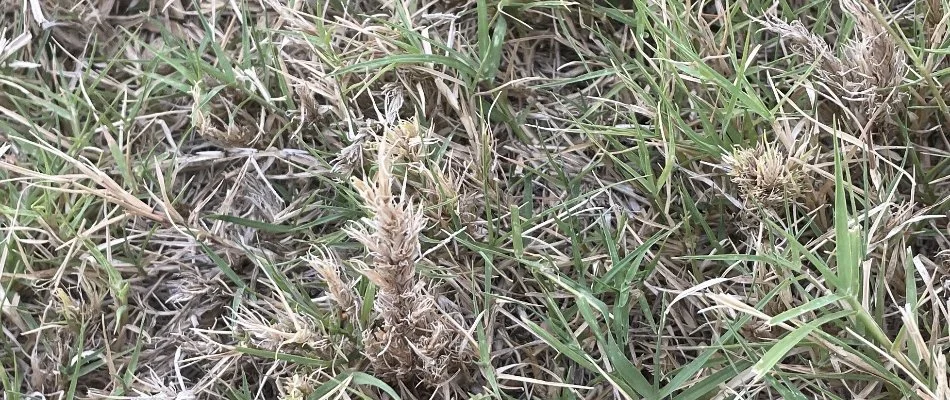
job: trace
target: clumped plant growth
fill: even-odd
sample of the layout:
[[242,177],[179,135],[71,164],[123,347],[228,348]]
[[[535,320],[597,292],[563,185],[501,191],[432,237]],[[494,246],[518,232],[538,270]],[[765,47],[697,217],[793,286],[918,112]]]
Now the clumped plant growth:
[[353,178],[353,183],[371,217],[361,227],[348,229],[347,233],[366,247],[372,258],[371,265],[364,265],[360,271],[377,289],[373,304],[374,326],[363,333],[362,343],[366,357],[377,375],[393,383],[422,384],[433,389],[448,383],[454,378],[467,379],[471,372],[466,368],[473,356],[473,344],[467,343],[461,323],[440,312],[434,296],[430,293],[425,281],[420,280],[415,267],[421,256],[419,236],[424,224],[422,216],[404,195],[396,196],[391,192],[394,185],[392,166],[395,148],[387,137],[378,144],[377,171],[375,177],[367,182]]
[[732,182],[736,184],[741,198],[745,199],[751,207],[780,205],[784,202],[793,202],[798,199],[807,188],[802,166],[797,164],[775,148],[761,146],[754,149],[744,149],[736,150],[732,155],[725,155],[723,159]]
[[949,7],[945,1],[590,1],[110,1],[0,0],[0,377],[4,399],[772,399],[950,399],[947,359],[950,348],[950,154],[947,58]]

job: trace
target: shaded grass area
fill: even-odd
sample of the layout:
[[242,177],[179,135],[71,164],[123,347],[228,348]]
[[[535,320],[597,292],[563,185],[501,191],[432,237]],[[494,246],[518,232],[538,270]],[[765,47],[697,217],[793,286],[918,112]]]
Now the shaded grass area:
[[388,1],[80,2],[0,0],[0,233],[0,328],[0,382],[5,398],[281,398],[722,399],[745,398],[950,398],[947,369],[950,250],[950,145],[945,87],[948,6],[945,2],[801,1]]

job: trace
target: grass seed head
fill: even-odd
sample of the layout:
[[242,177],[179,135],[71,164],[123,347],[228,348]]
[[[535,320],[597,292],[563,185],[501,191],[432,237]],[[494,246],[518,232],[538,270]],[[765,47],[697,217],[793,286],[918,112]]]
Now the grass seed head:
[[363,156],[366,138],[366,135],[360,133],[352,142],[341,149],[331,162],[331,168],[333,172],[349,177],[358,166],[362,165],[364,160]]
[[849,42],[842,51],[839,58],[823,39],[812,33],[799,21],[788,23],[773,16],[766,17],[762,22],[765,28],[780,35],[782,40],[790,44],[792,51],[800,55],[809,63],[817,63],[816,76],[850,104],[856,113],[866,116],[873,116],[879,107],[884,107],[887,114],[892,114],[902,100],[901,96],[891,96],[888,92],[895,90],[902,82],[907,70],[907,58],[894,39],[865,6],[856,0],[842,0],[843,9],[855,20],[856,39]]
[[393,154],[397,158],[415,162],[419,160],[422,155],[423,149],[423,137],[421,128],[416,120],[399,122],[393,129],[387,129],[384,133],[383,139],[392,150]]
[[373,217],[364,220],[363,226],[347,230],[349,234],[365,246],[373,258],[373,268],[365,272],[366,277],[380,288],[379,296],[388,299],[383,303],[400,304],[399,296],[411,290],[415,270],[414,266],[421,252],[418,236],[423,226],[422,214],[404,198],[396,199],[392,194],[393,178],[391,168],[392,164],[390,148],[382,141],[379,148],[378,168],[375,178],[368,182],[354,178],[352,183],[363,200],[364,206]]
[[849,66],[849,71],[846,89],[855,100],[864,102],[871,109],[864,112],[873,112],[873,107],[882,106],[886,107],[888,113],[893,113],[892,109],[900,99],[893,98],[885,102],[886,93],[881,93],[897,88],[902,82],[907,70],[907,58],[894,39],[863,4],[855,0],[842,1],[843,7],[856,22],[856,39],[850,41],[843,51],[844,63]]
[[281,379],[281,384],[278,388],[281,400],[306,400],[315,389],[315,381],[309,376],[298,373],[294,373],[292,376]]
[[419,236],[423,226],[423,214],[402,195],[397,199],[391,191],[395,183],[391,167],[417,135],[418,130],[414,124],[405,123],[396,129],[391,138],[379,141],[376,176],[368,181],[353,179],[353,183],[371,217],[364,219],[362,226],[348,229],[348,233],[367,248],[372,258],[372,265],[364,268],[363,274],[378,287],[374,308],[377,314],[377,326],[363,333],[364,352],[369,360],[376,375],[390,382],[416,381],[431,389],[447,382],[464,367],[467,352],[459,350],[463,343],[462,336],[437,308],[434,298],[427,290],[425,282],[416,276],[416,263],[422,255]]
[[[255,347],[272,351],[279,351],[297,354],[323,356],[332,355],[333,344],[323,330],[319,322],[309,316],[275,307],[267,311],[271,316],[265,316],[262,311],[256,311],[245,305],[239,308],[233,321],[235,332],[244,336]],[[264,306],[270,305],[269,301]]]
[[723,160],[732,182],[737,185],[742,199],[750,206],[762,206],[771,207],[787,202],[794,202],[803,192],[805,185],[805,175],[800,165],[773,147],[760,146],[754,149],[737,149],[732,154],[724,155]]
[[847,67],[837,58],[828,44],[820,37],[811,32],[799,20],[788,23],[774,16],[767,16],[762,22],[766,29],[778,34],[782,39],[791,45],[792,51],[801,56],[809,63],[818,62],[819,72],[827,77],[833,77],[842,75]]
[[434,388],[449,382],[453,377],[467,374],[468,366],[473,356],[469,348],[465,346],[465,339],[455,327],[448,323],[447,317],[437,311],[431,295],[420,292],[421,284],[411,293],[407,293],[405,298],[415,309],[397,318],[383,319],[380,327],[365,333],[363,338],[364,352],[373,365],[374,373],[389,382],[417,382],[429,388]]
[[324,281],[327,286],[327,292],[330,298],[340,308],[342,315],[346,315],[355,309],[359,307],[359,302],[354,295],[352,284],[343,274],[339,262],[328,252],[320,252],[323,253],[311,259],[311,265]]

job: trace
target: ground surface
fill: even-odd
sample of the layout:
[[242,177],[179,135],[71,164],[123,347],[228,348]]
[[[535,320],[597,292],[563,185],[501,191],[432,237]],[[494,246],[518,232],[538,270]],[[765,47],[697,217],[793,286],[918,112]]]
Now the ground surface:
[[286,1],[0,0],[0,383],[5,399],[120,398],[191,399],[477,398],[482,399],[950,399],[948,383],[950,260],[950,143],[948,136],[950,5],[947,1],[653,0],[618,1],[422,0]]

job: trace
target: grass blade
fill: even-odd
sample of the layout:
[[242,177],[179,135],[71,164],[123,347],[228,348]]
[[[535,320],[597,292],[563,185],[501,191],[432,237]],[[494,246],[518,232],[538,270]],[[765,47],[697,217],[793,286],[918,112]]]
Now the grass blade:
[[751,371],[753,374],[753,381],[756,381],[767,374],[792,350],[812,332],[827,323],[853,314],[853,311],[847,310],[823,316],[813,321],[807,323],[795,329],[781,339],[774,345],[752,366]]

